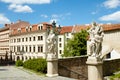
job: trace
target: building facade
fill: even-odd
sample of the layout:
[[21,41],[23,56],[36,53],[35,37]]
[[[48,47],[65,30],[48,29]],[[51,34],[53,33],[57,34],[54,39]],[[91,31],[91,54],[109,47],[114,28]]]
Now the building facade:
[[9,52],[9,27],[4,27],[0,29],[0,57],[1,59],[5,59],[5,55]]
[[[7,24],[5,25],[6,27],[0,29],[0,54],[1,56],[5,55],[6,52],[10,53],[11,51],[14,61],[15,59],[15,61],[19,59],[24,61],[29,59],[38,58],[46,58],[47,56],[47,50],[48,52],[46,40],[48,35],[47,30],[49,26],[51,30],[52,24],[46,23],[47,22],[36,24],[31,25],[29,22],[27,22],[19,20],[15,23]],[[105,34],[104,33],[104,38],[103,45],[108,45],[112,47],[113,49],[113,50],[109,56],[110,57],[114,57],[115,52],[117,52],[119,56],[120,50],[120,42],[119,44],[120,36],[120,24],[104,24],[100,26],[102,26]],[[72,38],[74,33],[80,32],[82,30],[86,30],[92,25],[77,25],[73,26],[65,26],[61,28],[61,31],[59,35],[58,36],[58,48],[57,55],[58,53],[58,58],[62,58],[62,56],[61,56],[64,52],[64,47],[68,40]]]
[[45,23],[41,23],[39,24],[29,25],[29,24],[26,26],[18,27],[14,29],[10,28],[12,29],[10,30],[14,32],[11,32],[10,37],[10,51],[12,51],[12,52],[15,56],[14,55],[15,61],[21,59],[19,60],[24,60],[24,61],[29,59],[38,58],[46,58],[47,48],[46,40],[47,36],[47,26],[52,26],[49,24]]

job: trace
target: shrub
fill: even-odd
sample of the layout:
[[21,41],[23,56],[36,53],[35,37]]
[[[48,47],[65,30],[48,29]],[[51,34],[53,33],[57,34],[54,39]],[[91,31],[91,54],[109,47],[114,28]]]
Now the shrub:
[[15,63],[16,66],[23,66],[23,61],[21,60],[17,60]]
[[38,59],[33,59],[25,61],[23,65],[24,68],[31,69],[35,71],[39,72],[39,71],[43,73],[46,73],[47,69],[47,63],[45,59],[40,58]]

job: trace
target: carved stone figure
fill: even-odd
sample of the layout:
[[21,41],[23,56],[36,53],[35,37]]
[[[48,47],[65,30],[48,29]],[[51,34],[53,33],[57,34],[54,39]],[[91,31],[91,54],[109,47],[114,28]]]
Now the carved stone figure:
[[48,36],[47,41],[48,47],[48,51],[49,53],[53,53],[54,54],[55,53],[56,41],[55,35],[53,31],[54,30],[51,30]]
[[90,41],[89,47],[90,49],[90,56],[97,57],[99,57],[101,55],[102,45],[103,37],[104,35],[102,27],[98,25],[94,22],[93,21],[92,26],[88,31],[90,35],[89,41]]

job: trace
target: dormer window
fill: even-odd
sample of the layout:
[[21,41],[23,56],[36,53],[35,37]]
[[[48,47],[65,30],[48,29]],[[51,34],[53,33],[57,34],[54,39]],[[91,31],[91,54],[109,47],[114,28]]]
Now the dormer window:
[[21,28],[18,28],[18,33],[21,33]]
[[42,30],[43,28],[43,24],[39,24],[38,26],[38,30]]
[[32,31],[32,26],[29,27],[30,31]]
[[26,28],[26,32],[28,32],[28,25]]

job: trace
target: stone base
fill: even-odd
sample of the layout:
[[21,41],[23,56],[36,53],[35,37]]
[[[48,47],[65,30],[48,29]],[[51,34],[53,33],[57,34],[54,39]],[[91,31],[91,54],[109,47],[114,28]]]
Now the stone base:
[[46,74],[47,77],[55,77],[59,75],[57,74],[51,74],[53,75],[49,74]]
[[89,56],[86,63],[88,64],[95,65],[102,64],[103,63],[102,59],[98,58],[100,57],[95,57]]
[[58,76],[58,60],[54,54],[48,54],[47,61],[47,72],[46,76],[51,77]]
[[102,70],[103,72],[102,67],[102,63],[103,63],[101,59],[100,58],[92,57],[91,56],[89,57],[88,58],[86,63],[88,64],[88,80],[103,80],[103,73]]

